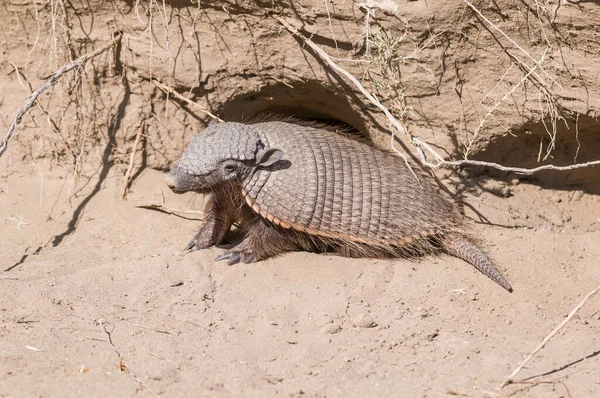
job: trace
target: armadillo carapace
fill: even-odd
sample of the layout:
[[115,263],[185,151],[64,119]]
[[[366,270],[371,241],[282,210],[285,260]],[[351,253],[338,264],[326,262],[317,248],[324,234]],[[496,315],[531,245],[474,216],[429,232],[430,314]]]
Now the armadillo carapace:
[[357,257],[402,257],[444,252],[467,261],[507,290],[512,291],[511,286],[487,257],[466,234],[459,205],[443,193],[424,176],[415,177],[401,159],[335,133],[318,128],[294,123],[274,121],[254,124],[226,123],[212,123],[201,133],[193,138],[181,158],[173,167],[167,179],[167,185],[176,193],[191,191],[212,194],[206,206],[206,223],[185,250],[192,251],[207,248],[220,243],[235,222],[243,237],[241,242],[217,258],[232,264],[239,262],[254,262],[288,251],[300,250],[337,253],[341,255]]

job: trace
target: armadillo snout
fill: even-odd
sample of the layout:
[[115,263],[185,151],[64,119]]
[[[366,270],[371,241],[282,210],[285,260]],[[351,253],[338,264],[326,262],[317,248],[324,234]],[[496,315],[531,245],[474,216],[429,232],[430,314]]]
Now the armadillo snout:
[[171,170],[167,175],[165,179],[166,184],[173,192],[178,193],[182,193],[187,191],[185,181],[185,173],[181,169],[174,165]]
[[166,184],[171,190],[176,191],[177,187],[176,180],[175,176],[174,176],[170,173],[166,176],[165,180]]
[[165,181],[167,185],[173,192],[178,194],[193,191],[200,193],[206,192],[209,188],[206,178],[202,176],[188,174],[183,168],[174,165],[168,175],[166,176]]

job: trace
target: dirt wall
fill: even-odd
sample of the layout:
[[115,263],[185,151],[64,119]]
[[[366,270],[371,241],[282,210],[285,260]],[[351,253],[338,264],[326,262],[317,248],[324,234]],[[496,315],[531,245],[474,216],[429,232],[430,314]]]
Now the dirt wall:
[[[389,122],[351,83],[282,26],[280,19],[286,21],[327,52],[337,64],[358,78],[411,132],[437,147],[442,156],[503,161],[514,167],[591,160],[599,149],[595,138],[598,128],[600,43],[597,23],[600,13],[596,2],[533,2],[511,1],[470,3],[458,0],[434,3],[422,1],[385,1],[360,3],[343,1],[259,2],[246,1],[194,3],[186,1],[160,2],[135,1],[32,3],[5,3],[4,25],[13,27],[5,31],[2,117],[6,126],[29,91],[65,62],[103,44],[117,32],[124,33],[120,49],[93,60],[85,69],[64,78],[51,93],[45,94],[19,131],[24,148],[14,153],[69,158],[75,165],[90,149],[114,140],[110,150],[117,164],[123,161],[142,118],[146,124],[143,165],[166,170],[192,135],[201,129],[210,116],[159,90],[151,81],[156,79],[201,105],[205,109],[226,120],[243,120],[259,112],[269,111],[311,118],[340,120],[368,134],[380,146],[389,146]],[[585,182],[594,177],[584,173],[574,178]],[[587,145],[576,142],[579,128]],[[581,147],[576,158],[572,147]]]

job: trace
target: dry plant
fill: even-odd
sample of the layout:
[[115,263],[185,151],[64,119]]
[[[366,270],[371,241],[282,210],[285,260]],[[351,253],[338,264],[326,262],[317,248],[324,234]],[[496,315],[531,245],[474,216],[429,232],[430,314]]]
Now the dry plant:
[[[557,131],[557,124],[561,121],[566,122],[559,112],[559,105],[555,89],[563,90],[562,86],[544,69],[543,65],[548,58],[549,50],[552,46],[546,34],[541,16],[545,11],[536,0],[537,18],[539,25],[539,31],[546,45],[545,49],[538,60],[533,56],[487,17],[468,0],[463,0],[465,3],[488,29],[498,43],[507,43],[504,51],[510,57],[511,65],[507,71],[489,93],[483,99],[480,104],[485,107],[484,102],[497,89],[502,86],[507,87],[506,92],[501,98],[491,106],[487,108],[485,116],[481,118],[479,124],[472,134],[465,146],[463,154],[465,160],[470,155],[482,129],[493,115],[494,111],[509,99],[519,88],[524,89],[523,85],[528,82],[537,89],[540,108],[540,117],[549,139],[545,152],[542,157],[542,145],[537,161],[547,160],[555,148]],[[515,84],[505,83],[504,79],[515,64],[520,69],[524,72],[522,79]],[[516,49],[516,54],[510,51],[509,49]],[[497,36],[492,32],[496,32]]]
[[[121,41],[121,35],[117,34],[115,38],[100,48],[77,59],[64,65],[54,73],[48,77],[46,83],[35,90],[32,93],[26,100],[25,105],[18,111],[5,136],[0,144],[0,157],[5,152],[8,142],[14,133],[18,124],[21,122],[22,118],[30,108],[34,106],[39,96],[49,88],[56,84],[63,75],[77,68],[80,68],[90,60],[116,46]],[[54,129],[58,130],[56,123],[48,116],[50,124]],[[44,109],[43,111],[47,116],[48,114]]]
[[[397,119],[394,115],[378,98],[368,91],[358,79],[335,62],[326,52],[282,18],[275,16],[273,17],[292,34],[300,39],[334,70],[349,79],[366,98],[366,99],[384,113],[392,127],[390,143],[393,150],[407,162],[406,156],[396,148],[396,133],[406,136],[415,147],[421,164],[430,168],[472,166],[482,166],[525,175],[530,175],[540,171],[547,170],[565,171],[600,165],[600,160],[593,161],[565,166],[558,166],[550,164],[532,168],[511,167],[492,162],[471,160],[467,158],[478,135],[486,120],[500,104],[525,81],[533,81],[540,92],[540,104],[547,104],[547,108],[541,110],[542,118],[550,117],[551,126],[546,128],[551,139],[544,160],[548,157],[554,147],[557,129],[556,124],[561,117],[558,111],[558,103],[552,91],[553,85],[560,86],[543,68],[538,60],[534,59],[531,55],[481,14],[482,18],[498,30],[519,50],[524,53],[526,58],[535,64],[531,67],[527,66],[523,61],[515,57],[520,67],[527,71],[521,81],[514,87],[494,106],[488,110],[488,114],[481,122],[465,149],[465,158],[461,160],[447,160],[418,136],[408,131],[405,124]],[[387,49],[399,41],[387,39]],[[463,0],[471,7],[480,14],[478,10],[468,1]],[[547,80],[543,79],[536,69],[540,70]],[[380,48],[385,48],[385,40]],[[433,162],[427,159],[433,157]],[[384,50],[383,60],[386,59]],[[369,42],[370,36],[365,40]],[[367,15],[372,16],[371,11]]]
[[[405,33],[399,36],[388,35],[382,28],[373,29],[371,25],[377,12],[397,13],[398,9],[392,1],[367,1],[358,5],[366,10],[365,27],[365,58],[378,70],[373,70],[371,79],[375,92],[371,93],[352,75],[337,65],[334,59],[280,18],[280,23],[306,43],[335,70],[349,79],[366,98],[384,113],[394,128],[391,140],[392,147],[401,157],[406,158],[395,146],[395,133],[405,135],[416,148],[421,163],[429,167],[457,167],[467,165],[484,166],[528,175],[543,170],[568,170],[600,164],[600,160],[568,166],[546,165],[529,169],[508,166],[469,159],[481,132],[494,117],[495,111],[528,83],[538,90],[541,120],[545,125],[548,136],[548,143],[545,149],[540,148],[539,160],[547,160],[556,144],[557,124],[561,118],[555,93],[561,87],[544,68],[547,52],[536,58],[502,30],[468,0],[464,0],[465,4],[490,31],[507,45],[506,54],[511,58],[511,65],[495,86],[481,102],[482,107],[488,99],[498,96],[499,88],[506,87],[499,100],[486,108],[486,112],[468,139],[463,152],[464,160],[447,160],[427,143],[406,129],[407,115],[411,110],[405,103],[406,94],[400,74],[399,63],[412,59],[427,46],[436,46],[437,36],[430,31],[426,42],[416,46],[412,54],[398,55],[399,47],[404,41],[414,39]],[[40,102],[39,109],[54,136],[45,136],[51,147],[50,151],[56,158],[67,156],[73,164],[75,176],[79,175],[87,150],[100,140],[107,125],[96,121],[99,110],[110,111],[98,92],[98,87],[84,68],[78,68],[78,72],[60,80],[62,87],[49,97],[48,103],[58,103],[65,111],[53,117]],[[38,26],[33,44],[21,72],[15,67],[19,79],[30,84],[26,77],[34,54],[40,53],[38,71],[43,64],[48,69],[57,70],[61,58],[73,63],[74,54],[81,53],[82,47],[91,45],[91,39],[74,40],[69,10],[74,5],[64,0],[54,0],[40,4],[33,1],[33,10],[28,13]],[[150,80],[167,94],[166,113],[170,95],[186,102],[211,117],[215,116],[171,88],[176,59],[171,52],[170,17],[165,0],[136,0],[133,7],[138,19],[148,33],[149,47]],[[155,48],[162,41],[167,54],[167,81],[163,85],[151,75]],[[550,41],[545,30],[545,25],[552,24],[557,14],[548,12],[544,5],[535,1],[538,25],[537,31],[549,48]],[[523,70],[523,76],[517,83],[511,84],[505,79],[515,67]],[[14,131],[9,128],[0,156]],[[198,12],[192,18],[192,25],[196,24],[201,5],[198,1]],[[64,115],[73,116],[74,123],[66,123]],[[333,28],[330,20],[329,27],[333,37]],[[33,102],[37,97],[32,88]],[[21,121],[22,113],[14,120]],[[158,41],[158,33],[164,34]],[[325,3],[330,18],[329,6]]]
[[[107,145],[102,158],[103,162],[127,163],[126,158],[130,158],[124,184],[128,185],[138,144],[141,137],[138,133],[130,154],[122,153],[116,145],[116,132],[121,127],[122,107],[131,92],[125,74],[128,69],[121,67],[120,48],[95,63],[90,61],[121,42],[121,32],[117,33],[113,43],[97,51],[87,52],[97,46],[90,36],[94,17],[94,8],[84,4],[80,5],[64,0],[34,1],[27,7],[23,17],[29,24],[21,23],[26,34],[33,43],[22,66],[11,63],[22,86],[29,89],[31,94],[17,114],[4,139],[0,144],[0,156],[6,150],[8,143],[27,112],[28,127],[34,127],[33,138],[22,143],[32,159],[50,155],[60,164],[66,157],[71,165],[74,181],[78,180],[89,156],[96,155],[100,143]],[[165,0],[137,0],[135,4],[135,11],[140,21],[147,26],[150,50],[149,64],[152,68],[154,44],[166,46],[169,86],[173,73],[174,65],[169,34],[169,14]],[[46,82],[36,90],[31,75],[41,74]],[[83,22],[79,16],[82,10],[91,14],[91,22]],[[103,83],[114,76],[112,87],[107,90]],[[32,26],[32,21],[38,29],[33,32],[27,31],[27,26]],[[71,20],[77,18],[80,29],[74,29],[74,24]],[[118,23],[115,18],[109,28],[115,30]],[[158,32],[165,34],[160,41],[156,36]],[[43,132],[46,123],[51,134]],[[84,57],[76,59],[78,54],[87,53]],[[148,17],[142,21],[142,13]],[[171,92],[167,91],[167,99]]]
[[[464,165],[484,166],[524,174],[530,174],[544,170],[568,170],[595,165],[599,162],[590,162],[569,166],[560,167],[549,165],[528,169],[468,160],[481,136],[481,132],[492,122],[499,124],[494,115],[499,108],[509,102],[517,91],[525,91],[533,87],[536,91],[537,102],[539,106],[539,118],[547,134],[546,147],[542,136],[537,161],[547,161],[555,148],[559,122],[567,122],[560,113],[556,90],[563,90],[562,86],[544,68],[544,63],[549,59],[551,42],[547,35],[545,25],[552,25],[556,18],[557,8],[551,13],[536,0],[534,9],[520,12],[535,13],[534,23],[529,21],[528,15],[524,16],[532,33],[540,37],[546,47],[538,60],[495,24],[468,0],[464,0],[465,5],[476,15],[480,22],[492,34],[509,58],[510,64],[507,70],[490,92],[479,103],[485,110],[485,115],[481,117],[477,126],[469,135],[462,150],[463,159],[458,161],[448,161],[427,146],[414,135],[410,135],[411,142],[416,145],[423,164],[429,167],[456,167]],[[404,100],[406,93],[396,76],[400,76],[399,69],[395,74],[389,73],[397,68],[399,63],[411,59],[415,59],[415,55],[431,44],[436,45],[437,36],[429,30],[429,38],[421,47],[417,47],[411,55],[400,55],[395,51],[398,44],[407,39],[406,33],[399,37],[390,36],[380,28],[374,33],[370,25],[378,9],[394,14],[398,12],[391,2],[381,1],[368,1],[357,5],[365,10],[365,54],[380,70],[372,74],[368,72],[379,102],[388,108],[393,116],[401,120],[406,130],[407,114],[411,111]],[[515,83],[510,83],[509,77],[515,66],[523,72],[522,77]],[[489,106],[485,102],[494,97],[500,97]],[[433,156],[434,162],[429,162],[427,156]]]
[[406,30],[400,37],[389,33],[379,26],[375,31],[371,27],[371,23],[376,21],[376,11],[379,10],[396,13],[398,9],[393,2],[384,0],[379,2],[371,1],[358,4],[366,13],[365,17],[364,42],[364,56],[369,62],[365,73],[369,78],[378,99],[382,104],[386,104],[392,114],[406,124],[409,110],[406,104],[406,91],[403,84],[400,69],[400,57],[398,53],[400,45],[413,38],[408,36]]
[[398,46],[406,40],[406,34],[399,36],[390,36],[380,28],[368,42],[371,41],[371,49],[366,55],[377,69],[371,73],[370,67],[367,72],[381,102],[390,104],[390,108],[394,115],[404,121],[408,111],[405,101],[406,95],[406,91],[402,83],[401,75],[399,67],[399,59],[396,54]]

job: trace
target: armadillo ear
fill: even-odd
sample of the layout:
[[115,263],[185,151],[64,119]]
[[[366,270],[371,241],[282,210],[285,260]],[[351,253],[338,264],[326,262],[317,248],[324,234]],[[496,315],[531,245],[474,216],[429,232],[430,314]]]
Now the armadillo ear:
[[271,148],[266,150],[258,152],[256,159],[256,165],[260,167],[268,167],[280,160],[284,153],[280,150]]

